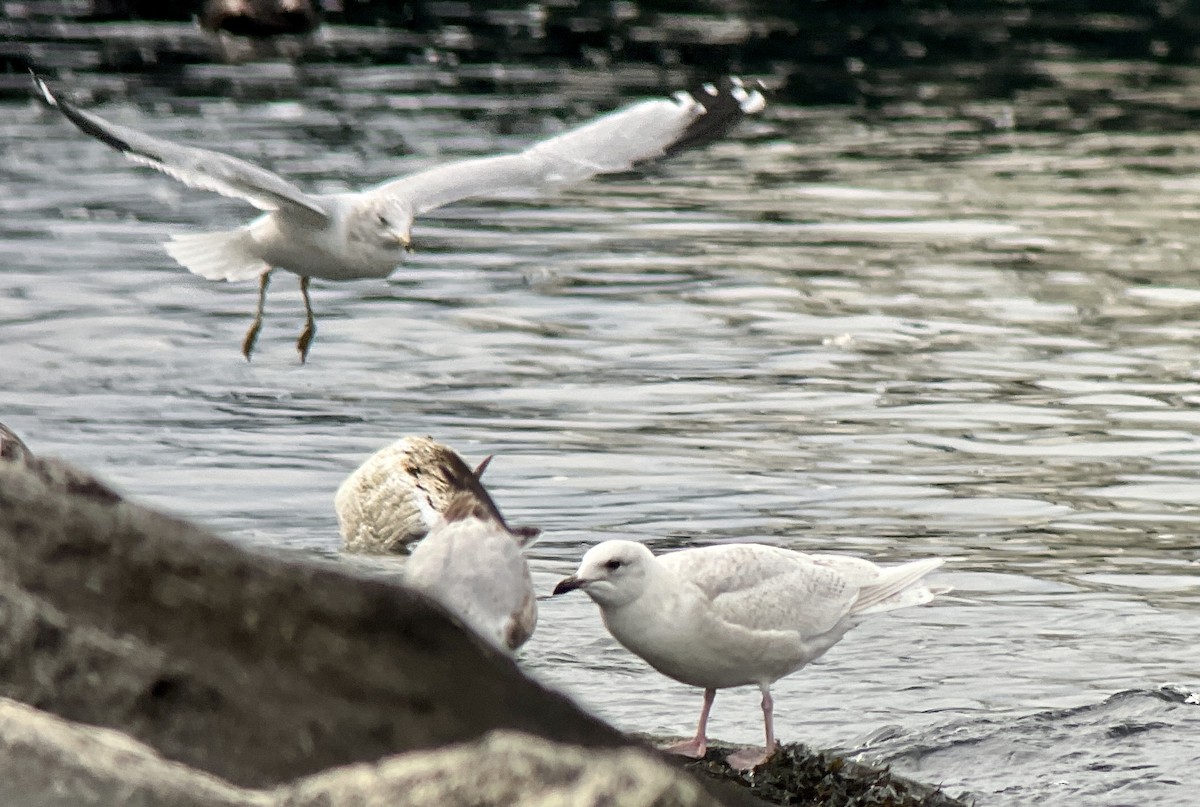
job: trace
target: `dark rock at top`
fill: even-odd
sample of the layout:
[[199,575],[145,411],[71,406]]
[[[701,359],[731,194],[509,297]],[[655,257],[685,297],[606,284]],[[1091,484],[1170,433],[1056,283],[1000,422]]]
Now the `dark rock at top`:
[[199,19],[201,27],[207,30],[254,38],[267,38],[283,35],[301,35],[311,33],[320,25],[320,15],[311,0],[206,0]]
[[[208,28],[246,35],[221,38],[220,48],[190,25],[173,30],[138,24],[142,21],[191,21],[201,10],[201,0],[82,0],[70,3],[34,0],[0,6],[0,97],[26,93],[28,69],[49,74],[86,66],[108,72],[169,74],[183,64],[279,57],[303,63],[330,62],[560,65],[604,71],[617,64],[639,64],[687,70],[692,80],[710,80],[723,74],[768,77],[775,100],[805,103],[855,103],[868,113],[898,102],[958,104],[975,99],[1013,99],[1027,91],[1071,86],[1082,78],[1053,64],[1078,60],[1135,60],[1154,67],[1155,73],[1131,75],[1130,81],[1186,81],[1169,68],[1200,62],[1200,8],[1194,3],[1131,0],[980,3],[975,0],[791,0],[712,0],[687,4],[672,0],[543,2],[336,0],[210,0],[216,10],[200,14]],[[1090,87],[1072,104],[1101,107],[1124,99],[1120,87]],[[327,27],[322,37],[275,37],[315,27],[319,17]],[[1181,130],[1196,126],[1193,113],[1170,123]],[[87,26],[93,21],[134,23],[130,25]],[[1116,125],[1135,128],[1140,115]]]

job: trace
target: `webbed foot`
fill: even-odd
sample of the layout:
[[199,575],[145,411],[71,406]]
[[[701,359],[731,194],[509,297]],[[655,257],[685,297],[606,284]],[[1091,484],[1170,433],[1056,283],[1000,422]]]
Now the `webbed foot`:
[[732,767],[741,771],[750,771],[765,763],[780,747],[776,745],[769,750],[762,748],[747,748],[729,754],[726,758],[727,763]]
[[706,738],[696,737],[692,739],[660,748],[665,752],[696,759],[704,756],[707,750],[707,743]]

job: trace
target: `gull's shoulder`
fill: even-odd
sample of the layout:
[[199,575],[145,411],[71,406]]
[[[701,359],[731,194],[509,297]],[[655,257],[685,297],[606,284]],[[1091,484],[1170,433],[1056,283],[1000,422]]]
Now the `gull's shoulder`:
[[883,569],[872,561],[857,557],[845,555],[823,554],[809,555],[812,564],[835,571],[841,575],[851,584],[859,588],[879,582]]
[[658,557],[659,563],[680,579],[695,585],[711,598],[732,592],[760,586],[766,581],[781,575],[791,574],[808,562],[808,556],[798,552],[764,544],[734,543],[693,548],[667,553]]
[[775,636],[780,631],[803,637],[820,635],[836,626],[849,611],[859,591],[839,570],[814,562],[810,555],[764,544],[728,544],[687,550],[662,556],[663,563],[687,586],[702,597],[710,617],[728,628]]

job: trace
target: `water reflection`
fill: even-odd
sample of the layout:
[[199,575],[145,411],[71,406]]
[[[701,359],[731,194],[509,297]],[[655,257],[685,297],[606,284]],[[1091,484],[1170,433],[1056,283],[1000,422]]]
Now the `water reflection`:
[[[337,553],[332,494],[346,472],[403,433],[431,434],[472,458],[496,453],[488,485],[508,516],[546,531],[535,552],[536,583],[545,593],[594,541],[631,536],[664,548],[743,538],[898,561],[936,553],[954,558],[944,578],[977,604],[949,603],[866,624],[815,667],[780,683],[780,735],[851,748],[893,724],[907,749],[963,726],[1008,727],[1014,746],[1038,710],[1097,707],[1111,694],[1197,680],[1193,637],[1200,634],[1200,444],[1192,408],[1200,396],[1193,322],[1200,197],[1192,135],[1154,132],[1083,136],[1020,125],[1056,114],[1047,99],[1033,95],[1012,112],[1018,128],[1000,132],[981,123],[1004,109],[915,108],[905,113],[777,106],[731,141],[636,176],[600,181],[543,200],[464,204],[417,224],[418,253],[392,280],[313,285],[322,330],[308,366],[296,365],[292,343],[301,307],[293,280],[278,283],[254,364],[237,354],[252,287],[208,284],[173,266],[156,241],[245,219],[243,207],[139,170],[28,102],[8,103],[0,120],[0,255],[0,410],[37,453],[63,455],[99,471],[124,490],[246,542]],[[187,67],[170,85],[130,79],[127,97],[108,79],[82,77],[103,116],[165,137],[220,145],[321,191],[362,186],[443,158],[511,149],[616,101],[647,75],[594,76],[520,69],[478,93],[460,93],[441,68]],[[523,663],[626,729],[681,733],[691,730],[695,694],[658,676],[609,640],[582,597],[549,601]],[[1066,752],[977,779],[980,758],[931,752],[917,760],[883,743],[875,752],[952,790],[974,786],[996,802],[1067,796],[1059,781],[1113,782]],[[1194,773],[1189,705],[1174,704],[1154,737],[1159,779]],[[731,741],[757,740],[755,694],[728,695],[712,732]],[[1149,776],[1140,794],[1157,803],[1188,803]],[[1169,109],[1195,95],[1188,85],[1160,102]],[[1082,728],[1066,745],[1094,743]]]

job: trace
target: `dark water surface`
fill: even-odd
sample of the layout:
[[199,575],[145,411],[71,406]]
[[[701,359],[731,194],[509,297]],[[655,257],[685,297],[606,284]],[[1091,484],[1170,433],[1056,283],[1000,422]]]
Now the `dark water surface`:
[[[320,331],[306,367],[292,347],[302,322],[295,278],[278,276],[253,365],[237,351],[254,304],[254,285],[209,283],[174,265],[158,245],[169,234],[235,227],[255,211],[138,168],[29,100],[0,105],[0,418],[38,450],[89,466],[138,499],[200,521],[240,542],[338,555],[333,490],[370,453],[405,433],[431,434],[475,461],[494,453],[488,485],[510,519],[545,529],[532,561],[543,594],[597,541],[624,536],[660,549],[732,540],[761,540],[801,550],[842,551],[890,562],[937,554],[949,559],[943,579],[967,599],[880,617],[859,628],[818,663],[775,687],[781,738],[848,749],[986,804],[1193,804],[1200,777],[1200,329],[1200,135],[1149,125],[1108,132],[1045,124],[1072,113],[1053,95],[1032,93],[1015,103],[897,104],[866,117],[854,108],[776,105],[729,141],[636,176],[600,180],[541,199],[466,203],[417,222],[417,254],[388,281],[312,284]],[[359,187],[443,159],[513,148],[623,101],[662,90],[673,75],[642,67],[605,74],[538,69],[252,65],[184,67],[171,79],[82,74],[61,88],[109,119],[163,136],[220,147],[323,191]],[[527,669],[627,730],[683,734],[693,730],[700,694],[663,678],[609,640],[590,601],[575,595],[543,601],[539,631],[520,657]],[[727,741],[759,741],[758,695],[747,688],[719,696],[710,729]],[[1173,113],[1200,94],[1200,72],[1175,69],[1170,85],[1128,90],[1129,102]],[[1123,86],[1128,66],[1073,66],[1087,81]]]

